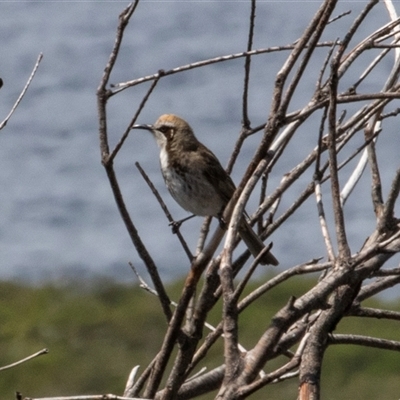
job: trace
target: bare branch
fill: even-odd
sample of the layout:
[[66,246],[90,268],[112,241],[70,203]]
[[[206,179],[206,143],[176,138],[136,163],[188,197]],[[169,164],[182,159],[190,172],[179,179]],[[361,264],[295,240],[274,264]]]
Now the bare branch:
[[139,115],[156,86],[161,76],[159,73],[159,77],[153,81],[145,96],[143,98],[130,123],[122,136],[120,140],[116,145],[114,149],[111,153],[107,160],[108,163],[114,162],[113,161],[131,131],[132,127],[135,123]]
[[352,344],[388,350],[400,351],[400,342],[396,341],[375,338],[359,335],[352,335],[334,334],[329,336],[329,344]]
[[115,65],[119,52],[125,30],[140,0],[136,0],[127,6],[119,16],[119,22],[116,36],[113,49],[110,55],[102,77],[100,85],[98,89],[98,93],[101,92],[105,93],[107,97],[112,93],[106,93],[106,86],[109,81],[111,73]]
[[172,314],[169,307],[170,301],[153,260],[143,243],[136,227],[131,219],[125,204],[113,166],[112,158],[110,162],[106,113],[106,110],[109,94],[106,89],[111,73],[117,59],[125,29],[129,22],[130,18],[135,10],[139,0],[134,1],[136,2],[130,4],[120,15],[114,47],[111,53],[99,86],[97,90],[97,99],[99,126],[99,132],[101,159],[109,180],[117,206],[132,241],[140,256],[144,262],[152,279],[160,300],[164,313],[169,320]]
[[[150,188],[152,192],[156,198],[165,214],[171,225],[174,221],[166,205],[155,187],[148,176],[137,161],[135,164],[144,179]],[[193,256],[181,232],[177,229],[174,233],[176,234],[184,250],[188,257],[190,262],[193,260]]]
[[399,195],[400,189],[400,168],[396,170],[396,174],[392,182],[392,185],[386,202],[383,209],[381,221],[380,219],[379,224],[378,230],[383,231],[388,228],[392,226],[395,222],[394,221],[394,208]]
[[[202,67],[216,63],[229,61],[240,58],[262,54],[294,49],[296,45],[287,45],[283,46],[277,46],[264,49],[259,49],[222,56],[181,66],[165,71],[163,69],[163,76],[167,76],[193,69]],[[159,71],[157,73],[126,82],[114,84],[115,89],[109,95],[114,95],[126,89],[158,78]],[[324,42],[316,44],[316,47],[328,47],[332,46],[333,42]]]
[[[346,262],[350,254],[350,250],[348,244],[346,235],[344,217],[340,199],[340,191],[337,164],[337,155],[336,140],[337,136],[336,125],[336,113],[337,107],[336,103],[338,82],[338,70],[342,54],[345,48],[343,45],[337,53],[332,61],[331,72],[329,83],[329,96],[330,100],[328,110],[328,123],[329,127],[328,138],[328,145],[329,163],[331,179],[331,188],[337,240],[339,256],[339,262]],[[351,34],[347,38],[347,42],[350,40]]]
[[134,382],[136,377],[136,375],[140,366],[138,365],[132,369],[130,374],[129,375],[124,392],[124,396],[128,397],[132,397],[131,394],[132,394],[131,392],[134,386]]
[[382,319],[396,320],[400,321],[400,312],[396,311],[376,309],[366,307],[362,307],[354,306],[349,310],[348,314],[353,316],[373,318]]
[[[14,112],[20,103],[28,89],[35,75],[41,61],[43,57],[43,53],[40,53],[35,64],[33,69],[24,87],[17,100],[13,106],[9,113],[6,117],[0,124],[0,130],[4,128]],[[0,86],[1,88],[3,82],[1,80],[1,84]]]
[[284,379],[289,377],[291,378],[298,375],[298,371],[295,373],[288,376],[289,372],[300,365],[301,358],[310,333],[304,334],[304,336],[297,349],[295,354],[292,358],[288,363],[251,384],[242,387],[238,392],[239,396],[243,397],[248,396],[263,387],[268,383]]
[[32,360],[32,359],[37,357],[48,353],[49,352],[48,349],[45,348],[36,353],[33,354],[23,359],[8,365],[1,367],[0,366],[0,371],[6,370],[17,366],[28,361]]
[[[250,76],[251,56],[247,55],[245,59],[245,69],[244,84],[242,102],[242,124],[244,128],[248,129],[250,126],[250,121],[248,115],[248,102],[249,82]],[[249,29],[247,49],[248,52],[252,50],[252,46],[254,33],[255,19],[256,1],[252,0],[251,4],[251,8]]]

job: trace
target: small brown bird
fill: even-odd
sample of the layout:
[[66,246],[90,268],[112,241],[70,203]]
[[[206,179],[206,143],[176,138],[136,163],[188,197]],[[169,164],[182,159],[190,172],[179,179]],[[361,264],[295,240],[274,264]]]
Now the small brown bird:
[[[188,123],[179,117],[171,114],[166,114],[159,117],[154,125],[134,125],[132,129],[144,129],[152,132],[160,149],[160,160],[162,174],[167,187],[172,196],[182,208],[198,216],[213,216],[222,221],[222,214],[235,190],[235,186],[232,180],[221,165],[217,158],[210,150],[197,140],[192,129]],[[243,217],[239,230],[239,234],[255,258],[265,246],[262,241]],[[268,251],[259,261],[264,264],[278,265],[278,260]]]

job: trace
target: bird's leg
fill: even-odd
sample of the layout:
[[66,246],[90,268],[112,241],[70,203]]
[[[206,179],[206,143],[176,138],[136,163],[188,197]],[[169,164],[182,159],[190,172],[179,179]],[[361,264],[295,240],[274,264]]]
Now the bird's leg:
[[190,215],[190,216],[177,221],[173,221],[168,225],[171,226],[172,226],[172,233],[175,234],[176,234],[178,230],[182,224],[184,222],[194,217],[195,217],[194,213],[193,215]]
[[217,216],[219,223],[221,229],[226,230],[227,228],[227,226],[226,222],[223,217],[223,209]]

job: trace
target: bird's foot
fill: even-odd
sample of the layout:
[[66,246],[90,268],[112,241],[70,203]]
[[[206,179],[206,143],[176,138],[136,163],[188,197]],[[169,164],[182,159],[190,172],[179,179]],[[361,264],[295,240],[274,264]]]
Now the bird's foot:
[[179,229],[183,222],[184,222],[194,217],[196,215],[192,215],[190,216],[177,221],[173,221],[169,223],[169,227],[170,225],[172,228],[172,233],[175,234],[177,233]]
[[225,220],[223,218],[222,214],[219,214],[217,217],[219,222],[220,228],[224,230],[228,229],[227,228],[227,224]]

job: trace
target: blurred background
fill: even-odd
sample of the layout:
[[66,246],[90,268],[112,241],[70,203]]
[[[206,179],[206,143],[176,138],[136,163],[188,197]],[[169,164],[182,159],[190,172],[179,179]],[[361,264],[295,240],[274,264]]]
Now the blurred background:
[[[135,281],[127,262],[131,261],[142,271],[143,265],[131,243],[117,210],[100,160],[95,92],[114,42],[118,16],[127,2],[11,2],[1,4],[2,21],[0,32],[3,42],[1,53],[0,72],[4,85],[0,92],[0,120],[5,117],[22,89],[40,52],[44,58],[27,94],[0,137],[0,278],[36,283],[68,277],[108,276],[120,281]],[[251,2],[230,1],[198,2],[144,1],[140,2],[125,34],[120,55],[111,82],[118,83],[208,58],[245,51]],[[161,80],[139,119],[138,123],[152,123],[162,113],[175,113],[189,121],[199,138],[217,154],[225,166],[241,126],[241,108],[244,58],[167,77]],[[146,246],[157,251],[153,256],[164,278],[175,278],[187,272],[188,263],[159,206],[133,164],[139,161],[163,196],[175,219],[187,216],[167,193],[159,171],[158,150],[152,137],[144,131],[131,134],[115,163],[126,202]],[[321,2],[281,2],[257,2],[254,49],[293,43],[302,33]],[[275,252],[283,268],[326,254],[321,238],[314,197],[272,237]],[[253,57],[249,99],[249,116],[253,127],[265,123],[268,116],[274,79],[288,52],[278,52]],[[374,226],[374,217],[369,196],[369,173],[346,206],[349,239],[353,252],[357,251]],[[111,144],[116,143],[129,122],[149,83],[126,91],[110,100],[108,115]],[[318,126],[311,123],[305,125],[274,170],[269,182],[270,191],[279,183],[284,173],[295,166],[317,144]],[[389,183],[398,162],[398,148],[392,144],[393,136],[398,134],[394,121],[388,120],[378,151],[385,156],[388,166],[383,172],[384,183]],[[292,111],[307,104],[314,89],[315,81],[327,52],[326,48],[315,53],[315,69],[309,68],[291,106]],[[364,4],[340,2],[335,15],[352,9],[351,14],[334,23],[324,36],[324,40],[334,40],[346,31]],[[380,4],[374,9],[357,34],[354,44],[388,20],[386,9]],[[233,172],[233,178],[237,183],[256,147],[260,133],[246,143]],[[384,58],[379,79],[367,81],[362,88],[364,92],[380,90],[392,65],[393,57]],[[184,225],[182,230],[194,252],[202,219],[197,217]],[[294,186],[292,193],[283,199],[278,215],[288,207],[312,177],[311,170],[309,176]],[[352,83],[365,67],[363,59],[344,82]],[[253,211],[256,204],[253,198],[248,211]]]

